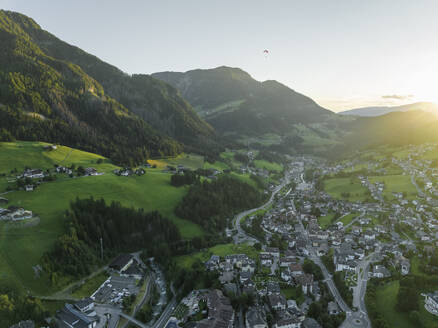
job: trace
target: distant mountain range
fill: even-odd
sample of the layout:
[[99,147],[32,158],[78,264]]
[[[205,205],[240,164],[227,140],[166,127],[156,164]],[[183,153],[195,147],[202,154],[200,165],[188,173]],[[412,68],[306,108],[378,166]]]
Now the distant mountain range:
[[421,110],[438,114],[438,104],[433,103],[429,102],[419,102],[410,104],[398,106],[392,106],[370,107],[366,107],[353,109],[340,112],[337,114],[344,115],[348,115],[368,117],[384,115],[393,112],[403,112],[415,110]]
[[292,154],[305,153],[335,155],[355,147],[386,143],[438,141],[438,118],[431,113],[438,113],[438,104],[419,103],[395,107],[373,107],[356,109],[336,114],[320,106],[313,100],[276,81],[258,82],[240,68],[222,67],[211,69],[199,69],[186,72],[164,72],[147,75],[129,75],[74,46],[69,45],[43,29],[32,19],[18,13],[0,10],[0,142],[15,139],[56,142],[107,156],[120,163],[138,163],[151,156],[175,155],[183,151],[199,153],[214,158],[225,146],[240,147],[250,144],[257,148]]

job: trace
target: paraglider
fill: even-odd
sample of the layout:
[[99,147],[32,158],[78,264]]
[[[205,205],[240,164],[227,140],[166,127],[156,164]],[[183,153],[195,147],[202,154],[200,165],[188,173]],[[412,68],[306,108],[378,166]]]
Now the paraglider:
[[264,49],[263,52],[263,53],[265,57],[266,58],[267,58],[269,54],[269,50],[268,49]]

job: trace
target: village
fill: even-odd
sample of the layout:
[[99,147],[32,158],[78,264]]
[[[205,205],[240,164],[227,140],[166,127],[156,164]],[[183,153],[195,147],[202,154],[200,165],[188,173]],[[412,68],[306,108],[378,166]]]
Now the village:
[[[58,312],[54,319],[60,326],[75,327],[121,327],[121,323],[142,327],[184,327],[309,328],[326,327],[372,327],[365,301],[368,281],[408,275],[412,272],[413,260],[430,258],[438,243],[438,222],[433,211],[437,193],[432,178],[438,175],[435,169],[428,168],[431,163],[417,160],[392,158],[391,162],[416,183],[417,195],[391,191],[392,198],[388,200],[385,183],[373,182],[362,171],[356,175],[357,183],[366,189],[364,196],[368,201],[352,201],[333,196],[325,190],[323,181],[357,165],[356,161],[328,164],[312,157],[292,157],[279,186],[269,186],[272,195],[269,201],[261,207],[236,215],[233,220],[233,228],[227,230],[227,235],[237,245],[244,245],[253,251],[249,253],[232,253],[222,256],[212,253],[204,263],[204,271],[217,273],[220,288],[194,290],[178,301],[169,290],[171,283],[165,281],[163,274],[152,259],[144,259],[138,254],[122,254],[111,262],[107,269],[108,279],[87,298],[72,304],[68,303]],[[0,219],[14,221],[32,217],[32,212],[19,208],[0,209]],[[438,315],[438,290],[420,294],[424,301],[424,308],[433,315]],[[155,291],[151,322],[143,322],[135,318],[135,314]],[[40,170],[26,170],[18,178],[42,179],[46,173]],[[140,175],[146,172],[142,169],[121,169],[113,172],[118,176]],[[386,170],[377,164],[372,164],[372,172],[384,175]],[[184,166],[170,167],[164,169],[176,173],[184,171]],[[410,151],[418,156],[429,149],[425,147]],[[73,174],[68,168],[55,168],[61,174]],[[95,170],[87,168],[84,176],[100,174]],[[222,172],[213,170],[211,179]],[[240,170],[252,170],[247,165]],[[254,172],[263,176],[263,170]],[[236,307],[236,297],[241,304]],[[127,307],[133,315],[127,315]],[[132,313],[133,299],[136,303]]]

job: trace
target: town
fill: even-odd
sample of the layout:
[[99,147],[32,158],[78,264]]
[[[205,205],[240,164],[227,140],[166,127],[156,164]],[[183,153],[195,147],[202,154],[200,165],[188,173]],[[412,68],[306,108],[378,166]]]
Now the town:
[[[278,328],[305,327],[327,327],[370,327],[377,310],[369,308],[370,288],[374,290],[380,281],[398,281],[416,271],[421,260],[425,269],[436,270],[436,264],[432,260],[438,240],[438,223],[433,210],[437,193],[433,181],[438,175],[430,160],[420,160],[422,155],[435,149],[436,144],[409,148],[406,157],[381,158],[373,164],[365,164],[358,159],[329,164],[319,159],[310,157],[291,158],[279,185],[270,187],[271,196],[263,206],[237,214],[226,234],[238,252],[216,253],[212,250],[204,254],[203,271],[215,273],[217,283],[214,289],[193,290],[187,295],[181,295],[174,289],[152,257],[147,259],[142,253],[122,254],[114,259],[105,269],[105,281],[86,298],[65,305],[52,320],[62,327],[125,327],[129,325],[141,327],[273,327]],[[427,313],[438,317],[438,290],[423,292],[416,290],[417,296]],[[388,170],[409,180],[415,188],[413,192],[391,191],[385,178]],[[2,219],[14,221],[32,217],[32,212],[21,209],[2,209]],[[338,178],[346,183],[339,196],[326,188],[331,181]],[[41,179],[42,170],[26,170],[22,176]],[[168,168],[178,175],[186,169],[179,165],[178,169]],[[348,191],[352,183],[361,193]],[[86,169],[86,175],[98,174],[96,170]],[[139,314],[147,303],[148,311],[141,316]],[[384,179],[375,182],[376,176]],[[217,169],[213,174],[221,175]]]

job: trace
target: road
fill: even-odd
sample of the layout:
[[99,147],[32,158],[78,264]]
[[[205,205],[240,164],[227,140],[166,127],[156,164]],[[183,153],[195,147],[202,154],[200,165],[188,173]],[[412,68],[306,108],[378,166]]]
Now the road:
[[259,242],[257,239],[247,234],[241,227],[240,222],[244,217],[262,209],[264,209],[270,205],[273,201],[276,194],[285,186],[290,183],[290,177],[288,173],[286,173],[284,179],[283,183],[282,183],[274,189],[268,202],[259,207],[244,211],[236,215],[233,220],[233,226],[237,233],[234,237],[234,241],[236,244],[241,243],[250,243],[254,244]]
[[177,304],[176,298],[174,297],[169,303],[166,307],[164,311],[162,313],[160,317],[154,324],[152,327],[155,328],[160,328],[164,327],[170,318]]
[[415,186],[420,197],[425,197],[425,194],[418,185],[415,179],[415,176],[413,175],[411,175],[411,181],[414,186]]
[[[328,271],[324,264],[319,257],[313,247],[310,240],[306,230],[303,224],[301,219],[298,219],[301,229],[302,235],[306,238],[307,248],[309,252],[309,258],[316,264],[320,267],[324,277],[324,281],[328,287],[334,299],[339,306],[342,311],[346,313],[346,318],[341,327],[344,328],[371,328],[371,324],[367,314],[365,305],[364,301],[362,302],[361,307],[365,313],[359,311],[353,312],[350,308],[345,302],[339,292],[333,280],[332,275]],[[363,283],[361,280],[361,284],[360,295],[362,296],[362,300],[364,300],[364,296],[366,291],[366,281]],[[304,177],[302,173],[301,178],[304,183]]]
[[96,305],[95,308],[96,312],[99,316],[103,316],[107,314],[111,314],[111,317],[108,324],[108,328],[114,328],[116,327],[119,320],[117,318],[122,317],[126,319],[130,322],[141,328],[151,328],[150,326],[139,321],[131,316],[124,313],[123,312],[120,308],[114,306],[108,305]]

